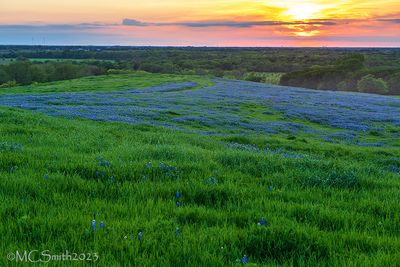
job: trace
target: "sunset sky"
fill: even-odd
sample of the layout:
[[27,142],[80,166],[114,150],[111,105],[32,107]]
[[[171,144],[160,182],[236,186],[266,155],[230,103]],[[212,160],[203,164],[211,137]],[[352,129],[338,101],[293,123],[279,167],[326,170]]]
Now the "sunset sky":
[[136,1],[128,0],[72,0],[66,1],[42,0],[0,0],[0,44],[61,44],[92,45],[116,45],[233,46],[307,46],[400,47],[400,0],[273,0],[267,1],[249,0],[245,1],[239,0],[157,0]]

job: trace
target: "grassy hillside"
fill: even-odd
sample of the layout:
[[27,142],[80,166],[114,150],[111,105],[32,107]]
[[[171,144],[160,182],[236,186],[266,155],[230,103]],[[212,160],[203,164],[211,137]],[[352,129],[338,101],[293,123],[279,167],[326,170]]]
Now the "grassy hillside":
[[64,81],[58,81],[46,83],[39,83],[31,85],[4,88],[0,88],[0,94],[17,93],[43,93],[66,92],[84,92],[95,91],[99,92],[108,91],[114,91],[132,88],[142,88],[154,86],[166,83],[192,81],[199,83],[199,85],[204,85],[209,80],[200,76],[188,75],[152,74],[140,71],[138,72],[130,72],[127,74],[119,74],[99,76],[93,76],[70,80]]
[[[300,112],[295,102],[308,91],[279,87],[267,89],[251,83],[237,83],[214,81],[215,87],[200,88],[211,82],[202,78],[158,76],[112,76],[59,82],[34,88],[23,87],[10,89],[23,94],[14,98],[24,105],[30,104],[26,92],[37,92],[35,106],[40,112],[5,107],[14,106],[11,95],[0,95],[0,205],[1,265],[8,264],[7,253],[18,250],[48,250],[54,254],[66,251],[78,253],[98,253],[98,266],[221,266],[241,264],[245,254],[250,265],[273,266],[277,264],[288,266],[396,266],[400,261],[400,208],[398,204],[400,189],[399,127],[387,116],[384,121],[371,123],[372,128],[357,130],[365,123],[348,117],[338,107],[336,115],[344,122],[352,119],[354,124],[332,127],[336,121],[311,120],[305,112],[302,118],[287,114],[288,110]],[[105,98],[116,112],[129,104],[149,108],[129,116],[142,118],[138,123],[124,123],[122,118],[99,115],[98,121],[83,119],[86,107],[102,107]],[[126,93],[113,91],[135,87],[155,86],[167,82],[185,82],[191,80],[201,86],[180,89],[132,91],[132,102],[128,102]],[[363,105],[374,111],[374,96],[353,94],[345,98],[359,97],[360,106],[354,106],[353,115]],[[77,105],[83,113],[48,115],[60,105],[69,108]],[[233,85],[247,90],[245,96],[251,96],[257,89],[266,97],[274,96],[272,105],[257,94],[255,99],[245,99]],[[353,142],[327,140],[327,136],[335,138],[337,133],[357,135],[358,140]],[[49,103],[45,92],[70,92],[85,91],[85,95],[49,94],[60,97]],[[378,98],[379,102],[387,99],[395,109],[398,99]],[[370,145],[383,140],[384,144],[377,146]],[[319,95],[320,105],[327,105]],[[292,100],[280,99],[281,94]],[[58,263],[70,267],[70,262]],[[313,109],[323,112],[318,105]],[[91,223],[96,220],[95,230]]]

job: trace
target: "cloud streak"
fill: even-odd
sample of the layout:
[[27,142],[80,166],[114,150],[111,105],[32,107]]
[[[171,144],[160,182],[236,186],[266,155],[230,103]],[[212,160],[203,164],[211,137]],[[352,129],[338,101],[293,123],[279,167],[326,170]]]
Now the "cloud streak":
[[400,19],[378,19],[378,21],[392,23],[396,24],[400,24]]
[[70,31],[83,30],[88,30],[100,28],[104,28],[112,26],[118,26],[119,24],[96,23],[79,23],[77,24],[0,24],[0,30],[9,31],[17,31],[34,30],[38,30],[61,31],[65,31],[72,30]]
[[333,21],[321,20],[299,21],[290,22],[280,21],[225,21],[219,20],[211,21],[177,22],[168,22],[164,23],[156,22],[144,22],[133,19],[124,18],[121,25],[128,26],[144,27],[155,26],[181,26],[195,28],[218,27],[243,28],[248,28],[258,26],[274,26],[297,25],[311,25],[332,26],[337,24]]
[[[122,23],[106,23],[98,22],[69,24],[65,23],[57,24],[0,24],[0,31],[21,31],[25,30],[62,31],[89,30],[121,26],[146,27],[178,26],[192,28],[224,27],[233,28],[249,28],[259,26],[298,26],[302,25],[307,26],[333,26],[353,23],[360,20],[342,20],[332,19],[334,20],[324,19],[301,21],[236,21],[220,20],[198,21],[176,22],[145,22],[133,19],[124,18]],[[400,19],[376,19],[371,21],[381,22],[393,24],[400,24]]]
[[[367,20],[349,19],[316,19],[304,21],[234,21],[220,20],[198,21],[176,22],[145,22],[134,19],[125,18],[122,22],[122,26],[147,27],[178,26],[194,28],[220,27],[237,28],[247,28],[259,26],[294,26],[298,25],[319,26],[332,26],[344,24],[349,24],[357,22],[364,22]],[[400,24],[400,19],[372,19],[366,21],[373,22],[384,22],[392,24]]]

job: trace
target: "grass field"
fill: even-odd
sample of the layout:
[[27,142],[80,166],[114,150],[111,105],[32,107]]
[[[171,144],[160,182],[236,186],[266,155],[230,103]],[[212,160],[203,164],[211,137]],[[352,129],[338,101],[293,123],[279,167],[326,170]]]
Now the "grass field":
[[[400,99],[358,94],[320,92],[210,79],[193,76],[157,75],[138,73],[133,75],[113,75],[4,89],[0,95],[0,236],[1,265],[20,266],[7,260],[7,254],[17,250],[48,250],[52,253],[98,253],[99,259],[94,265],[103,266],[216,266],[241,265],[245,255],[249,266],[400,266],[400,152],[398,114]],[[91,262],[59,262],[53,264],[61,266],[83,265]],[[172,81],[175,85],[168,87],[158,87]],[[195,82],[196,86],[186,85],[188,81]],[[127,114],[127,108],[137,108]],[[129,91],[119,90],[137,88]]]
[[196,82],[200,85],[205,85],[209,80],[200,76],[195,76],[189,75],[183,76],[164,74],[152,74],[145,72],[139,72],[141,71],[128,74],[121,74],[98,76],[91,76],[78,79],[62,81],[58,81],[46,83],[6,88],[1,88],[0,94],[15,93],[43,93],[66,92],[87,92],[94,91],[98,92],[115,91],[132,88],[142,88],[154,86],[166,83],[177,82],[192,81]]

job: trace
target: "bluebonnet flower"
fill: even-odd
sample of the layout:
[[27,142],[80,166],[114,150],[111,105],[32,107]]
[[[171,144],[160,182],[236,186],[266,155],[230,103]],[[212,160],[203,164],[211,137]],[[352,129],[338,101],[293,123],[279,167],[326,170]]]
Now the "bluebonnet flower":
[[265,225],[265,220],[263,216],[260,221],[260,225],[263,226]]
[[143,231],[139,231],[137,237],[137,238],[141,243],[143,239]]
[[180,202],[176,202],[176,206],[177,208],[181,207],[181,203]]
[[266,147],[263,151],[270,154],[275,155],[284,156],[282,157],[294,159],[299,159],[303,158],[308,157],[308,155],[300,153],[290,151],[286,151],[286,150],[282,148],[273,149]]
[[159,164],[159,168],[163,170],[165,166],[164,163],[160,162]]
[[111,166],[110,162],[109,162],[105,160],[102,162],[102,166],[106,167],[110,167]]
[[10,146],[10,150],[12,151],[16,150],[16,146],[17,147],[15,143],[12,143]]
[[47,173],[44,175],[44,179],[47,181],[49,179],[49,175]]
[[179,199],[181,196],[180,192],[178,190],[175,194],[176,199]]
[[357,146],[372,147],[381,147],[385,146],[385,143],[383,142],[360,142],[356,143]]
[[146,165],[146,168],[151,168],[152,166],[152,162],[148,162]]
[[99,166],[102,167],[108,168],[112,166],[111,165],[110,162],[101,157],[97,157],[98,163]]
[[104,221],[101,221],[100,224],[100,228],[103,229],[104,229],[105,225]]
[[225,144],[226,146],[231,148],[243,150],[248,151],[258,152],[261,150],[258,147],[252,144],[241,144],[233,142],[234,143],[227,143]]
[[95,231],[97,227],[97,224],[95,219],[93,220],[92,221],[91,226],[93,231]]
[[273,190],[273,186],[271,185],[270,184],[268,188],[271,193]]
[[390,166],[389,169],[389,171],[395,174],[400,174],[400,168],[396,166]]
[[181,235],[181,231],[180,228],[176,227],[176,231],[175,232],[176,236],[180,236]]
[[248,262],[248,258],[245,254],[242,258],[242,262],[243,264],[247,264]]
[[218,180],[214,177],[210,177],[207,179],[207,183],[212,184],[218,184]]

